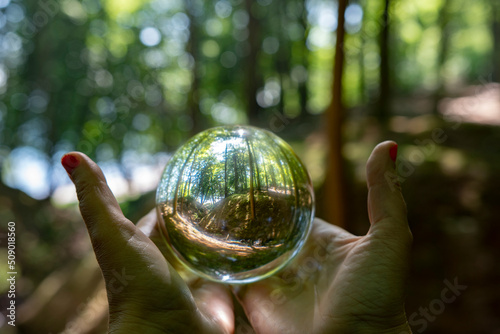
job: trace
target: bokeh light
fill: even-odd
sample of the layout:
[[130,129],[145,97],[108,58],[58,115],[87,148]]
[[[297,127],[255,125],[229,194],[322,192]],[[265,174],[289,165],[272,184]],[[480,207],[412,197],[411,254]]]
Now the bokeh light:
[[161,35],[160,31],[156,28],[152,27],[146,27],[141,30],[140,35],[140,39],[143,44],[147,46],[154,46],[158,45],[161,41]]

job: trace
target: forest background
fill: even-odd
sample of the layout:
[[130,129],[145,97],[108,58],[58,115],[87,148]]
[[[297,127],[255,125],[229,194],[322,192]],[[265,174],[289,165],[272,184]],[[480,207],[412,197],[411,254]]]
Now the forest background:
[[[500,268],[497,260],[500,255],[499,195],[500,177],[500,2],[491,0],[377,0],[373,1],[317,0],[150,0],[46,0],[32,1],[0,0],[0,275],[1,333],[104,333],[106,325],[106,302],[101,279],[76,203],[74,188],[59,162],[65,151],[80,150],[99,162],[126,215],[135,222],[154,206],[154,191],[163,168],[175,149],[197,132],[217,125],[250,124],[272,131],[290,143],[307,166],[317,190],[317,215],[356,234],[365,234],[368,228],[366,204],[365,163],[374,145],[389,138],[399,143],[398,169],[414,237],[414,244],[407,310],[414,333],[500,333]],[[16,223],[17,327],[7,326],[7,224],[10,220]],[[451,281],[467,287],[451,302],[442,301],[442,292]]]

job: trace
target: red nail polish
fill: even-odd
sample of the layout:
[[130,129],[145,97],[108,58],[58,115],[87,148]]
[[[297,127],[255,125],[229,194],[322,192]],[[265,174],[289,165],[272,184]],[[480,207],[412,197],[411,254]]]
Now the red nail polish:
[[393,146],[392,146],[389,151],[391,160],[395,162],[397,157],[398,146],[397,144]]
[[62,157],[61,162],[66,171],[70,174],[71,174],[74,169],[78,166],[80,162],[79,161],[77,158],[70,154],[67,154]]

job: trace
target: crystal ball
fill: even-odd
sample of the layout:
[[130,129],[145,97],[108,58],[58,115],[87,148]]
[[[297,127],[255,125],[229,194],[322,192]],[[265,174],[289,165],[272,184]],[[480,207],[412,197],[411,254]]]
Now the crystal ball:
[[298,253],[308,235],[314,215],[314,193],[310,178],[303,164],[287,143],[271,132],[248,126],[229,126],[209,129],[194,136],[175,153],[167,164],[157,189],[156,200],[161,235],[176,258],[189,269],[200,276],[215,281],[229,283],[250,283],[269,276],[281,269]]

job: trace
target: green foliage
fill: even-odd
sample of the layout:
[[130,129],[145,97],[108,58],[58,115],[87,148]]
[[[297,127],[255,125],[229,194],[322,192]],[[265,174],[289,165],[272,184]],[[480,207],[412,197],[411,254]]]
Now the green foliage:
[[[331,99],[331,78],[336,28],[335,3],[324,0],[295,0],[284,3],[276,0],[163,1],[113,0],[103,1],[43,0],[26,3],[11,2],[1,11],[5,22],[1,29],[5,48],[0,60],[1,132],[4,159],[16,147],[31,146],[43,153],[47,161],[58,160],[62,152],[74,149],[80,150],[101,161],[113,160],[119,163],[126,152],[153,154],[160,151],[171,151],[192,134],[210,126],[250,122],[268,129],[277,112],[293,120],[323,113]],[[490,28],[492,20],[490,4],[485,1],[439,0],[390,2],[390,74],[394,93],[402,94],[475,79],[492,71],[493,34]],[[349,6],[347,11],[346,62],[344,84],[345,103],[352,108],[377,98],[378,90],[383,1],[360,1]],[[443,50],[443,33],[449,41]]]

